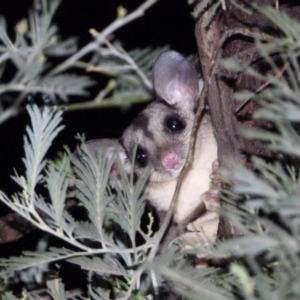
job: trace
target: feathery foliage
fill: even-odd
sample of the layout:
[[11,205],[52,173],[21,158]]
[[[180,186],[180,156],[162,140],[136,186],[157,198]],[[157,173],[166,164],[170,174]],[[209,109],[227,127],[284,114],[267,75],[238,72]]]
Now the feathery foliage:
[[[45,156],[53,140],[62,128],[60,124],[63,111],[46,108],[40,111],[36,105],[27,108],[32,123],[24,140],[26,173],[22,176],[17,173],[14,178],[21,190],[10,198],[4,192],[0,191],[0,200],[41,229],[67,242],[68,248],[51,248],[44,252],[24,252],[22,257],[12,257],[8,259],[1,259],[0,264],[5,270],[0,277],[7,280],[4,273],[63,260],[79,266],[88,272],[89,283],[86,290],[76,295],[78,299],[153,299],[162,285],[167,290],[171,288],[188,299],[299,299],[300,240],[299,235],[300,216],[299,211],[299,140],[298,125],[300,112],[299,81],[300,72],[298,46],[300,27],[297,21],[270,7],[259,7],[260,11],[280,28],[282,35],[263,43],[257,37],[256,42],[257,50],[273,70],[265,74],[258,73],[250,66],[240,66],[231,60],[222,61],[227,67],[271,83],[259,93],[246,91],[235,96],[242,102],[254,100],[262,106],[253,117],[272,122],[273,130],[244,130],[245,136],[265,142],[273,154],[272,159],[267,159],[256,156],[251,157],[252,170],[234,163],[232,170],[221,170],[221,175],[230,188],[222,190],[222,200],[230,204],[220,212],[245,234],[227,241],[219,241],[215,247],[189,248],[186,252],[215,259],[226,259],[228,268],[216,268],[194,269],[184,251],[178,252],[172,248],[154,258],[147,256],[157,242],[149,227],[147,232],[142,231],[140,222],[146,201],[143,191],[147,178],[146,174],[135,183],[132,175],[127,177],[116,156],[108,159],[106,153],[93,154],[82,144],[83,154],[81,160],[66,150],[60,164],[45,161]],[[132,95],[139,90],[141,81],[146,88],[150,88],[149,71],[154,56],[149,49],[127,53],[117,45],[107,41],[106,36],[119,24],[116,20],[115,25],[99,34],[94,31],[95,41],[91,45],[66,61],[52,72],[53,76],[71,66],[91,66],[96,71],[122,78],[122,85],[113,88],[115,95],[120,96],[119,91]],[[48,293],[55,299],[72,299],[59,279],[47,281]],[[69,199],[76,199],[85,209],[87,216],[86,220],[77,220],[63,205]],[[102,49],[94,55],[89,63],[78,63],[79,58],[96,46]],[[42,66],[28,68],[28,82],[37,77]],[[110,177],[111,170],[116,167],[121,175],[117,185],[112,183]],[[93,104],[101,103],[113,87],[107,86]],[[45,186],[49,196],[49,201],[37,193],[39,186]],[[2,299],[17,299],[13,294],[7,292]],[[280,54],[281,62],[274,60],[272,55],[275,51]],[[17,57],[15,62],[20,64],[20,75],[26,68]],[[284,76],[277,77],[283,60]],[[30,299],[36,299],[34,293],[23,292]],[[53,82],[53,94],[58,94],[58,89]],[[99,63],[106,55],[109,59],[103,64]],[[32,34],[34,41],[38,39],[37,35]],[[202,1],[202,9],[208,1]],[[10,53],[9,47],[2,53]],[[150,215],[148,223],[152,223]]]
[[[61,1],[57,0],[51,1],[42,0],[29,14],[28,18],[22,19],[15,27],[15,37],[13,41],[8,34],[4,17],[0,17],[0,77],[3,81],[0,85],[0,124],[18,113],[26,101],[36,102],[36,98],[41,99],[44,104],[68,103],[70,97],[88,96],[87,89],[96,83],[92,75],[97,72],[107,75],[107,85],[99,88],[99,92],[93,96],[92,100],[77,103],[67,108],[71,110],[88,108],[127,105],[131,103],[150,100],[152,86],[149,77],[150,70],[157,52],[162,50],[149,47],[143,50],[134,50],[130,52],[125,51],[118,40],[112,40],[107,38],[121,27],[141,16],[141,15],[158,0],[148,0],[130,14],[122,7],[118,7],[116,20],[100,32],[94,29],[90,30],[93,40],[81,49],[78,48],[76,39],[72,38],[61,40],[57,26],[53,25],[52,21]],[[16,68],[15,72],[10,80],[3,78],[6,69],[10,66],[11,62]],[[53,62],[55,57],[59,57],[63,60],[58,64]],[[72,73],[68,70],[72,68]]]
[[[142,192],[147,179],[147,174],[143,176],[134,184],[132,175],[130,180],[123,174],[121,179],[113,191],[108,183],[111,168],[115,161],[105,159],[107,153],[99,153],[98,157],[93,156],[83,144],[83,155],[81,161],[71,153],[66,153],[59,166],[44,160],[45,155],[54,137],[62,128],[59,124],[62,112],[45,108],[42,112],[35,106],[28,106],[28,110],[32,123],[32,129],[28,127],[25,139],[25,154],[24,163],[26,167],[26,176],[15,175],[14,179],[21,186],[21,191],[10,198],[1,191],[0,199],[14,210],[39,228],[51,234],[60,238],[79,249],[78,251],[61,248],[51,248],[46,252],[42,253],[34,252],[24,252],[22,257],[3,259],[0,264],[10,272],[53,262],[64,259],[84,269],[108,276],[122,276],[125,283],[129,277],[136,282],[141,274],[136,270],[137,266],[145,260],[145,255],[149,247],[153,244],[150,237],[143,233],[140,227],[140,220],[143,213],[146,199]],[[64,209],[64,204],[69,192],[72,197],[78,199],[88,212],[88,219],[85,223],[77,221],[68,213]],[[45,182],[49,193],[51,203],[45,201],[42,197],[37,195],[36,188]],[[136,234],[142,234],[146,241],[140,246],[136,246]],[[101,256],[91,258],[85,257],[97,254]],[[120,295],[125,292],[116,285],[117,290],[120,289]],[[70,163],[74,172],[70,172]]]

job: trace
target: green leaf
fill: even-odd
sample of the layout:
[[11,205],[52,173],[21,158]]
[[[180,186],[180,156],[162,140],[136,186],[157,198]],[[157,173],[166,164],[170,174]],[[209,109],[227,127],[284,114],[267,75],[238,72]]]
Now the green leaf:
[[128,274],[124,268],[117,259],[111,257],[107,257],[103,259],[96,257],[91,258],[85,257],[77,257],[67,260],[70,262],[79,265],[81,268],[86,270],[95,272],[99,274],[112,275],[124,276],[128,276]]

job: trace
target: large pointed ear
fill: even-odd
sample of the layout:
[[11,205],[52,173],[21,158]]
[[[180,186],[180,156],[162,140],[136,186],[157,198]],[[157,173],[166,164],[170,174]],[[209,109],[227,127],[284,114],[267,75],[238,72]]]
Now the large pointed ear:
[[[120,158],[121,161],[126,158],[124,157],[125,153],[123,149],[119,143],[118,140],[114,139],[94,139],[96,140],[91,140],[84,143],[89,153],[93,155],[95,157],[97,157],[100,153],[105,154],[108,159],[112,158],[114,154],[118,154]],[[80,159],[81,153],[81,148],[79,148],[83,146],[79,146],[76,150],[74,154]]]
[[[101,155],[104,155],[106,160],[114,160],[114,164],[112,170],[112,175],[117,176],[119,172],[117,170],[117,166],[115,163],[118,161],[123,166],[125,171],[128,171],[130,168],[127,162],[125,150],[121,145],[116,139],[94,139],[96,140],[91,140],[84,143],[84,145],[78,146],[74,154],[78,160],[83,161],[86,151],[94,157],[97,158]],[[86,147],[83,151],[83,146]]]
[[178,52],[170,50],[161,53],[158,57],[153,67],[153,71],[152,72],[154,89],[158,97],[171,105],[175,105],[181,101],[189,102],[189,105],[193,105],[198,96],[200,91],[199,84],[200,77],[196,71],[188,61],[181,55]]

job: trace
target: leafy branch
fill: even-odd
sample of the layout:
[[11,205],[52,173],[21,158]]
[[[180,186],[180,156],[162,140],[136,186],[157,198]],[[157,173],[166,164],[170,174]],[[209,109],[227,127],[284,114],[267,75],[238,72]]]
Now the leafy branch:
[[[83,152],[80,160],[71,153],[66,153],[59,164],[45,161],[45,156],[54,139],[63,127],[59,123],[61,122],[62,110],[57,111],[46,107],[41,112],[37,106],[27,107],[32,123],[32,128],[27,127],[27,135],[24,139],[25,151],[25,156],[23,160],[26,169],[25,176],[20,176],[17,172],[13,178],[22,190],[10,198],[0,190],[0,200],[24,218],[40,229],[78,248],[80,251],[66,249],[50,248],[48,252],[39,253],[33,252],[24,252],[22,257],[13,257],[1,260],[0,265],[5,266],[8,271],[19,270],[61,260],[67,260],[71,263],[79,264],[83,269],[94,267],[97,260],[97,274],[101,270],[112,277],[116,275],[135,278],[131,284],[134,289],[141,275],[135,271],[135,266],[143,263],[147,252],[154,245],[154,241],[148,235],[143,234],[144,242],[136,247],[136,234],[141,232],[140,221],[145,205],[145,197],[142,193],[148,176],[142,176],[135,184],[126,177],[124,171],[120,170],[122,177],[118,185],[114,187],[116,193],[113,193],[108,183],[112,166],[115,162],[116,156],[111,160],[104,159],[106,154],[100,152],[96,156],[83,144],[81,149]],[[77,199],[83,204],[88,213],[88,220],[83,222],[76,221],[65,209],[65,202],[69,197]],[[37,194],[36,190],[40,184],[45,184],[49,192],[50,202]],[[108,263],[116,265],[116,268],[109,268]],[[123,263],[127,265],[128,269],[124,270]],[[91,261],[85,256],[93,256]],[[73,172],[69,172],[72,165]],[[103,257],[97,258],[96,254]]]
[[[72,96],[84,96],[88,95],[87,89],[95,84],[92,72],[100,72],[108,76],[108,83],[106,87],[101,87],[98,93],[92,101],[77,103],[74,107],[83,107],[87,109],[101,107],[131,104],[130,98],[134,102],[144,101],[150,99],[152,87],[149,77],[150,69],[159,49],[154,50],[150,48],[140,51],[126,52],[117,40],[111,42],[108,37],[118,29],[144,15],[148,8],[155,4],[158,0],[150,0],[146,1],[129,14],[122,6],[118,8],[116,20],[99,33],[94,29],[90,30],[94,40],[78,51],[76,40],[72,38],[62,41],[58,38],[58,28],[52,24],[52,19],[61,1],[57,0],[49,2],[42,0],[40,11],[31,11],[28,19],[21,20],[15,27],[16,37],[14,41],[8,36],[4,18],[0,18],[0,58],[1,68],[0,77],[3,76],[7,61],[11,61],[17,69],[11,81],[7,83],[3,81],[0,85],[0,124],[18,113],[26,99],[33,99],[37,96],[42,95],[42,99],[46,105],[63,101],[67,103]],[[72,55],[57,66],[49,67],[53,56],[63,57]],[[64,71],[74,67],[90,76],[69,74]],[[86,61],[86,54],[92,54],[90,61]],[[18,97],[12,96],[16,92]]]

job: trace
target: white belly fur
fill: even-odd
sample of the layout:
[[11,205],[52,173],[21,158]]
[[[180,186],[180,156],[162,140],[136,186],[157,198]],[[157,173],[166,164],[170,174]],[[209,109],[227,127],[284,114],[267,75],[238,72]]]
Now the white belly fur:
[[[201,203],[201,195],[208,191],[210,187],[210,180],[209,176],[212,172],[212,164],[217,158],[217,144],[212,130],[211,125],[205,124],[205,134],[199,134],[199,142],[197,138],[197,151],[195,151],[195,157],[194,162],[186,177],[183,182],[182,186],[181,186],[175,213],[175,221],[178,223],[186,219]],[[160,211],[166,211],[169,209],[176,186],[177,179],[157,184],[149,184],[147,188],[148,198],[149,200],[156,209]]]

